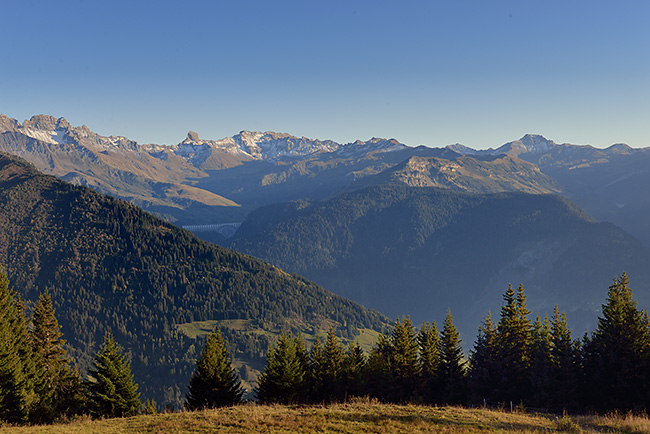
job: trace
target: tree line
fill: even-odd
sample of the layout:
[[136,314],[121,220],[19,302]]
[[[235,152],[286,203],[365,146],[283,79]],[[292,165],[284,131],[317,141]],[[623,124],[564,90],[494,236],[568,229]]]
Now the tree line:
[[[303,339],[284,332],[267,353],[265,367],[259,378],[255,394],[260,403],[339,403],[353,396],[370,396],[386,402],[405,403],[520,406],[554,412],[647,410],[650,406],[650,322],[647,312],[638,309],[627,276],[623,273],[610,287],[595,331],[579,340],[572,337],[564,315],[556,307],[551,318],[531,320],[524,289],[509,287],[503,296],[504,303],[496,322],[488,312],[468,357],[463,354],[460,337],[449,311],[439,332],[435,322],[425,323],[417,330],[409,318],[397,318],[391,330],[380,334],[368,355],[354,341],[345,347],[332,329],[308,349]],[[15,424],[48,423],[80,414],[89,414],[94,417],[121,417],[156,410],[151,401],[143,406],[126,357],[109,333],[84,381],[65,352],[63,339],[48,292],[41,295],[29,321],[19,295],[10,289],[7,277],[0,273],[0,420]],[[189,410],[235,405],[241,402],[244,393],[221,332],[216,330],[208,335],[185,394],[185,408]]]
[[[370,396],[385,402],[506,406],[520,406],[549,412],[620,411],[646,411],[650,406],[650,323],[647,312],[637,308],[627,275],[623,274],[610,285],[596,331],[577,340],[572,337],[565,315],[556,306],[551,318],[531,320],[524,288],[507,288],[498,320],[494,320],[490,313],[485,317],[468,357],[464,356],[459,335],[449,311],[439,332],[435,322],[424,323],[417,331],[409,318],[398,318],[389,332],[381,333],[367,357],[356,342],[345,348],[331,329],[322,341],[318,338],[308,350],[302,338],[283,333],[267,354],[266,365],[258,381],[256,396],[260,403],[324,403],[341,402],[352,396]],[[229,405],[240,401],[241,395],[235,372],[230,366],[221,335],[214,332],[209,338],[192,381],[185,408],[191,409]],[[206,374],[217,370],[206,367],[210,350],[219,367],[219,376]],[[220,342],[218,352],[212,351],[210,342]],[[208,396],[220,396],[218,401]]]

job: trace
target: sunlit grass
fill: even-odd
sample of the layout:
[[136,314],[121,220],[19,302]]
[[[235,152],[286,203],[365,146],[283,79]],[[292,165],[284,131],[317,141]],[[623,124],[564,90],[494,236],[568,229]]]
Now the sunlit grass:
[[369,399],[355,399],[348,403],[325,406],[273,406],[243,405],[222,409],[140,416],[130,418],[93,421],[85,417],[65,424],[33,427],[3,427],[0,431],[10,433],[75,433],[207,433],[211,432],[236,433],[310,433],[314,432],[357,433],[554,433],[591,433],[610,432],[633,433],[650,433],[650,420],[644,416],[623,415],[563,417],[486,409],[473,409],[457,407],[431,407],[427,406],[382,404]]

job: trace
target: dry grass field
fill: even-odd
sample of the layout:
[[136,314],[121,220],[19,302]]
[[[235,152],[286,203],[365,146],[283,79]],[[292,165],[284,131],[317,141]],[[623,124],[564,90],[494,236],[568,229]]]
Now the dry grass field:
[[30,433],[61,433],[65,434],[98,433],[162,433],[166,434],[183,433],[376,433],[554,433],[650,433],[650,421],[647,417],[627,415],[558,417],[545,415],[482,409],[471,409],[455,407],[432,407],[412,405],[391,405],[360,399],[348,403],[325,406],[269,406],[243,405],[224,409],[140,416],[121,419],[93,420],[82,418],[68,423],[48,426],[20,427],[0,426],[0,432],[9,434]]

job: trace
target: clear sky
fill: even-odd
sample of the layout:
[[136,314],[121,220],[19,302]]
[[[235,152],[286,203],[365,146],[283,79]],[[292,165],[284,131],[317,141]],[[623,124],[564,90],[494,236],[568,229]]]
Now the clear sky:
[[600,0],[359,1],[311,0],[289,1],[106,1],[2,0],[0,34],[0,112],[20,121],[40,113],[64,117],[74,125],[84,124],[102,135],[123,135],[142,143],[174,144],[183,140],[188,130],[196,130],[203,139],[219,139],[246,130],[287,132],[298,136],[347,142],[374,137],[394,138],[409,145],[443,146],[456,142],[476,148],[495,147],[532,132],[556,141],[605,147],[621,141],[635,147],[650,147],[650,0]]

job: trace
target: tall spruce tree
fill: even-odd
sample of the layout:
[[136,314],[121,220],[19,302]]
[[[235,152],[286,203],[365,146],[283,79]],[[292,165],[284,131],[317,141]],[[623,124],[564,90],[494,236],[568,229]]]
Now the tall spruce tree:
[[12,423],[27,423],[36,396],[34,392],[34,365],[23,306],[16,293],[9,288],[9,281],[4,273],[0,271],[0,419]]
[[390,354],[391,360],[390,364],[393,387],[391,400],[397,402],[406,402],[412,399],[418,382],[418,344],[416,338],[416,333],[410,318],[404,318],[401,320],[398,318],[394,325],[391,337],[391,349]]
[[344,367],[345,389],[346,393],[351,396],[361,396],[365,394],[366,358],[360,345],[355,342],[350,342],[344,361]]
[[504,296],[505,305],[501,308],[501,315],[497,330],[498,358],[500,362],[499,377],[496,392],[498,401],[519,403],[528,399],[530,393],[529,376],[529,371],[531,364],[531,334],[532,326],[528,316],[530,312],[527,308],[527,303],[523,285],[519,286],[515,293],[510,284]]
[[420,395],[423,400],[428,403],[436,403],[439,393],[438,369],[441,362],[440,351],[440,337],[434,320],[431,324],[424,322],[418,333],[417,338],[419,353],[419,357],[418,361],[420,381]]
[[345,351],[334,331],[330,328],[326,337],[324,350],[325,356],[324,383],[324,394],[326,402],[340,402],[345,398],[344,377],[344,371]]
[[62,338],[61,327],[56,319],[49,292],[41,294],[34,309],[32,324],[31,341],[35,357],[37,377],[36,382],[36,392],[38,397],[32,421],[39,423],[50,423],[59,417],[72,415],[80,412],[83,401],[81,382],[78,372],[71,367],[64,348],[65,342]]
[[552,407],[557,411],[573,410],[577,407],[580,361],[580,346],[579,341],[571,339],[571,331],[568,327],[565,314],[560,312],[556,305],[551,321],[552,355],[552,365],[551,380],[553,392],[551,402]]
[[551,327],[546,316],[542,322],[538,316],[533,324],[531,348],[531,359],[530,376],[531,392],[529,404],[537,408],[543,408],[547,409],[552,407],[554,394],[552,377],[553,375],[553,343],[551,335]]
[[367,363],[367,370],[366,392],[371,396],[384,401],[391,400],[393,396],[392,387],[393,378],[392,375],[392,347],[390,337],[383,332],[378,335],[376,342],[370,352]]
[[132,416],[137,414],[142,404],[139,398],[138,386],[133,381],[130,365],[120,350],[111,334],[107,334],[103,346],[96,355],[93,364],[94,368],[89,370],[89,377],[85,382],[89,408],[93,416],[103,418]]
[[453,322],[451,311],[448,311],[440,337],[440,364],[438,370],[438,378],[440,378],[440,402],[447,404],[459,404],[465,401],[466,397],[466,377],[465,364],[459,334]]
[[345,352],[343,347],[331,327],[326,336],[324,345],[317,336],[317,338],[311,348],[310,355],[310,364],[309,373],[310,385],[309,400],[313,402],[338,402],[344,400],[346,392]]
[[302,339],[294,338],[283,332],[275,346],[269,349],[264,370],[259,376],[256,393],[258,400],[262,403],[280,403],[284,404],[305,402],[306,398],[306,376],[308,357]]
[[479,328],[477,338],[473,349],[470,356],[470,369],[468,383],[471,402],[484,404],[491,403],[497,398],[495,394],[498,383],[500,372],[498,353],[497,330],[489,311],[488,314]]
[[316,336],[314,343],[313,343],[309,352],[309,358],[308,371],[306,376],[308,380],[308,400],[314,402],[321,402],[325,400],[325,393],[324,393],[326,361],[326,357],[320,337]]
[[650,349],[650,333],[647,315],[637,308],[627,275],[623,273],[609,288],[606,302],[602,307],[602,315],[599,319],[597,328],[585,347],[584,365],[586,380],[586,397],[590,405],[600,410],[633,410],[647,407],[648,372]]
[[201,354],[196,363],[196,369],[190,380],[184,408],[191,410],[229,406],[240,403],[244,391],[241,386],[241,382],[236,370],[232,366],[231,358],[220,331],[212,331],[208,336]]

